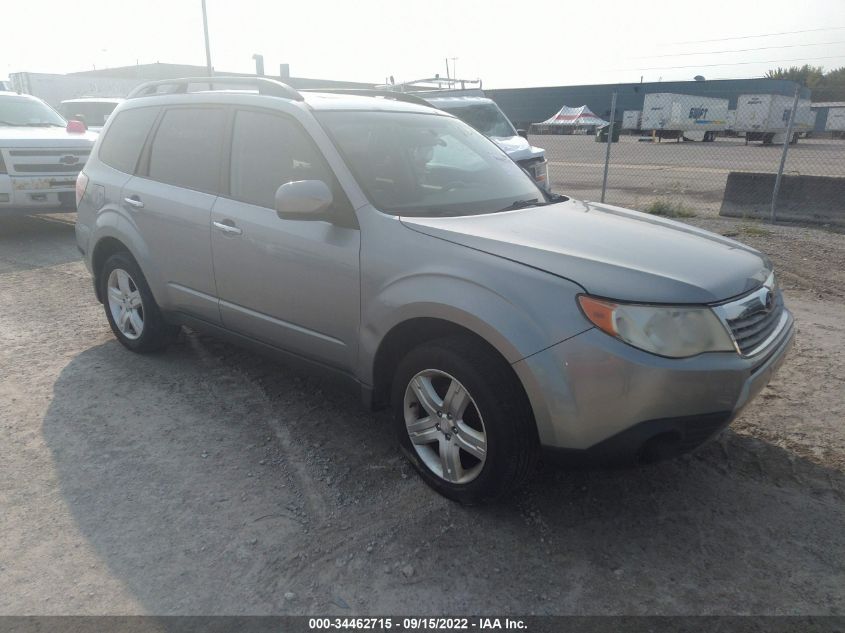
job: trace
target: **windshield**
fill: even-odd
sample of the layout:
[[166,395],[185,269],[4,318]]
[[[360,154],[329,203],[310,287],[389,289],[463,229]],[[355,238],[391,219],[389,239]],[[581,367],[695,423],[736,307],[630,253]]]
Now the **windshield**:
[[13,126],[54,126],[65,127],[66,121],[54,110],[45,103],[39,100],[25,97],[12,97],[0,97],[0,125]]
[[102,127],[113,110],[116,108],[117,104],[112,102],[63,102],[60,107],[62,115],[67,119],[74,119],[82,121],[89,126]]
[[516,135],[513,126],[497,106],[491,103],[454,107],[446,107],[440,108],[459,118],[486,136],[491,137],[511,137]]
[[316,114],[335,142],[360,185],[372,203],[382,211],[409,216],[440,216],[480,214],[545,203],[545,198],[528,175],[493,143],[457,119],[443,115],[395,112],[324,111]]

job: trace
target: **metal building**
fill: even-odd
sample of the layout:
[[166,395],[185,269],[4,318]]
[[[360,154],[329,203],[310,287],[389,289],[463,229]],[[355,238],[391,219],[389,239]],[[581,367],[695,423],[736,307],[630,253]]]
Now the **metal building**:
[[[206,75],[206,66],[164,63],[157,62],[149,64],[108,68],[70,73],[66,76],[79,77],[118,78],[145,81]],[[266,74],[268,78],[281,80],[298,89],[329,88],[348,89],[365,88],[372,88],[374,84],[357,82],[297,77],[291,77],[289,73],[289,66],[285,64],[280,67],[280,75]],[[215,74],[219,76],[248,75],[252,73],[234,73],[215,70]]]

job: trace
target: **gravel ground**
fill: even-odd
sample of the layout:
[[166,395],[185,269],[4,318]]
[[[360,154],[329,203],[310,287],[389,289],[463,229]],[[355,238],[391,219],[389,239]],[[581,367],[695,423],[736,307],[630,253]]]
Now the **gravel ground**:
[[362,410],[354,396],[300,377],[276,363],[188,331],[165,354],[133,356],[113,339],[75,248],[71,215],[0,220],[0,614],[459,614],[845,614],[845,445],[843,379],[845,375],[845,237],[820,230],[762,225],[705,217],[691,221],[749,242],[772,255],[799,327],[795,349],[775,380],[719,440],[682,459],[639,469],[568,471],[546,466],[520,494],[489,507],[464,509],[427,489],[399,456],[384,418]]
[[[711,143],[665,141],[661,143],[639,142],[636,135],[621,135],[619,142],[612,146],[606,199],[608,203],[642,210],[655,200],[673,200],[696,210],[718,211],[722,201],[728,174],[732,171],[776,173],[781,159],[783,146],[752,143],[746,146],[743,138],[720,138]],[[549,175],[552,189],[581,199],[600,200],[606,144],[596,142],[592,136],[574,135],[530,135],[531,143],[545,149],[549,164]],[[845,139],[800,139],[798,144],[789,148],[785,173],[845,177]]]

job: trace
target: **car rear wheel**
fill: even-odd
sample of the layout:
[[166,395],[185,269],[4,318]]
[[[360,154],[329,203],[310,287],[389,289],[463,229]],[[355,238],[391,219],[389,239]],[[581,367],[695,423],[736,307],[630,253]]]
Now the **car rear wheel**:
[[105,262],[99,278],[101,286],[100,291],[109,325],[116,337],[124,346],[133,351],[140,352],[156,351],[165,347],[179,331],[179,327],[166,322],[154,299],[144,276],[134,259],[128,253],[120,252],[113,255]]
[[539,449],[536,429],[527,398],[509,366],[497,353],[480,342],[463,338],[449,338],[430,342],[414,349],[400,362],[393,387],[392,401],[395,427],[401,447],[427,484],[446,497],[465,503],[483,502],[513,490],[522,484],[533,468]]

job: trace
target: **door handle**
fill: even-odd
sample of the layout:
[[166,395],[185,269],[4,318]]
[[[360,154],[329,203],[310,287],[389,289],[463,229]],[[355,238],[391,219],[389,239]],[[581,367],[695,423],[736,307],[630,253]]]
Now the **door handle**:
[[132,196],[124,198],[124,202],[131,207],[136,209],[140,209],[144,208],[144,204],[136,194]]
[[222,222],[214,221],[212,222],[213,226],[224,233],[232,235],[240,235],[243,233],[242,229],[236,226],[227,220]]

